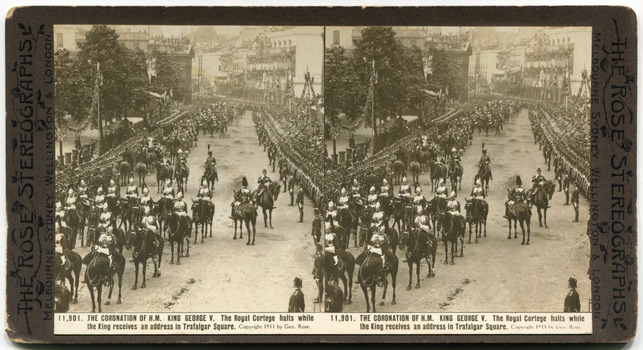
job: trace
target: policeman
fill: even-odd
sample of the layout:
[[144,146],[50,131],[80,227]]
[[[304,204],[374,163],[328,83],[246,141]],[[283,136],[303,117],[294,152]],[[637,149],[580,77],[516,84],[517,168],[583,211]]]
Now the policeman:
[[570,179],[571,168],[570,171],[567,173],[565,175],[563,179],[563,189],[566,198],[565,205],[569,205],[571,177]]
[[298,207],[300,215],[300,217],[298,223],[302,223],[303,222],[304,210],[304,192],[302,187],[299,187],[296,197],[296,203]]
[[451,214],[455,216],[461,216],[461,208],[460,204],[456,199],[456,194],[453,190],[450,195],[450,199],[447,203],[447,211]]
[[579,190],[577,185],[575,185],[571,197],[571,202],[575,212],[575,217],[574,222],[578,222],[579,220]]
[[182,216],[187,216],[188,214],[187,209],[187,205],[183,199],[183,194],[184,193],[180,192],[177,194],[177,198],[174,204],[174,210],[177,215]]
[[288,312],[305,312],[305,307],[304,294],[301,289],[302,287],[302,279],[296,276],[293,282],[293,286],[295,289],[289,300]]

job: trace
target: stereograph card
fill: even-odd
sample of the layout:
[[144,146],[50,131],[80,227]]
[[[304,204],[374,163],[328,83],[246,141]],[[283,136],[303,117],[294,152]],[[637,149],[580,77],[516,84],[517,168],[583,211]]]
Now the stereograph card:
[[243,8],[188,7],[27,7],[11,9],[6,18],[6,73],[7,335],[19,343],[301,342],[628,342],[635,336],[637,312],[636,140],[637,23],[631,8],[606,7]]

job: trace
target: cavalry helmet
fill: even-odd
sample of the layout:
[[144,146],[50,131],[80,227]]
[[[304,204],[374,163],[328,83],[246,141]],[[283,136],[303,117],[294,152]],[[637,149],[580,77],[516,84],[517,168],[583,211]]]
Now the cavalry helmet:
[[59,201],[57,201],[55,207],[56,205],[56,209],[61,209],[62,207],[62,203]]
[[328,204],[329,211],[330,210],[331,210],[335,208],[335,203],[332,201],[331,200]]
[[262,172],[262,174],[266,175],[267,174],[267,170],[265,169],[263,169]]
[[375,204],[375,209],[378,210],[381,208],[381,205],[379,201],[378,200]]
[[541,173],[541,169],[539,166],[537,169],[537,173]]
[[109,184],[111,185],[109,186],[115,186],[115,181],[112,179],[111,179]]
[[517,176],[516,179],[516,185],[518,186],[522,186],[522,182],[520,176]]
[[178,192],[177,197],[177,199],[181,199],[183,198],[183,194],[182,192]]
[[145,214],[149,214],[150,212],[150,207],[148,206],[144,206],[143,209],[143,213]]
[[97,194],[101,194],[103,191],[103,189],[101,185],[99,188],[98,186],[97,193]]
[[342,187],[340,191],[340,192],[342,195],[346,194],[346,188],[344,187]]
[[143,194],[148,194],[149,192],[149,190],[145,185],[142,190]]
[[203,180],[201,185],[203,188],[207,187],[207,181],[205,180]]
[[417,186],[419,187],[416,187],[415,192],[417,193],[421,193],[422,191],[421,187]]
[[385,178],[382,180],[382,183],[385,187],[388,183],[388,182]]
[[179,154],[183,154],[183,152],[180,148],[177,153]]
[[424,211],[423,207],[422,206],[418,206],[417,209],[417,213],[418,215],[422,215]]
[[375,193],[376,191],[376,190],[375,186],[371,186],[369,190],[370,193]]
[[406,175],[403,175],[402,180],[402,182],[406,182],[407,180],[407,179]]
[[450,197],[453,199],[457,198],[456,197],[456,195],[455,191],[453,191],[450,193]]
[[73,188],[70,187],[68,191],[68,194],[71,195],[75,192],[74,191]]
[[83,178],[82,180],[81,178],[80,183],[81,186],[86,186],[86,183]]
[[439,181],[439,185],[442,186],[445,184],[444,178],[443,180],[442,177]]
[[247,187],[248,186],[248,182],[245,176],[243,176],[242,179],[242,185],[243,187]]
[[481,186],[481,182],[480,179],[477,179],[475,183],[477,187],[478,186]]
[[457,152],[456,148],[452,148],[451,152],[452,150],[452,154],[453,153]]
[[130,177],[128,182],[131,186],[134,182],[134,181],[133,177]]

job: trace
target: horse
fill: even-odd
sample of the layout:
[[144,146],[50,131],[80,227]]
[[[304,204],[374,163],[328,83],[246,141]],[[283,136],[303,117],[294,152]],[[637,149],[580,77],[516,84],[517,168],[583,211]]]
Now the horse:
[[146,163],[142,162],[138,162],[136,165],[136,173],[138,174],[138,178],[139,186],[142,186],[142,184],[145,184],[145,178],[147,174],[148,170]]
[[[530,237],[530,222],[532,213],[530,208],[527,204],[523,203],[515,203],[513,211],[508,209],[508,215],[507,217],[509,229],[509,234],[507,239],[511,239],[511,227],[512,219],[514,222],[514,239],[517,238],[517,234],[516,223],[519,221],[523,235],[522,245],[529,245]],[[527,240],[525,243],[525,223],[527,228]]]
[[355,266],[355,258],[351,253],[337,248],[336,254],[340,261],[337,265],[331,254],[320,254],[315,258],[314,263],[313,276],[317,283],[318,287],[320,300],[322,295],[322,283],[329,284],[333,281],[335,285],[340,279],[343,283],[344,287],[344,301],[348,304],[352,304],[352,292],[353,278]]
[[215,207],[214,203],[208,200],[203,199],[197,200],[192,199],[193,220],[195,228],[195,239],[194,244],[197,244],[198,230],[200,224],[201,226],[201,243],[204,244],[204,239],[207,235],[208,227],[210,228],[210,238],[212,238],[212,225],[213,219],[215,212]]
[[[435,260],[438,242],[436,237],[423,231],[418,232],[417,228],[402,232],[402,237],[401,246],[406,246],[407,248],[406,256],[409,269],[409,283],[406,289],[411,291],[413,266],[415,263],[416,267],[417,282],[415,288],[420,288],[420,270],[421,260],[425,259],[428,265],[428,271],[427,278],[434,277]],[[429,257],[433,258],[429,262]]]
[[129,231],[132,227],[140,222],[141,216],[141,208],[134,198],[129,198],[127,199],[121,199],[121,205],[122,209],[121,223],[124,227],[125,231]]
[[174,171],[174,175],[177,185],[178,191],[185,193],[187,190],[187,184],[189,176],[189,168],[186,166],[182,166],[181,160],[176,162],[176,167]]
[[412,177],[412,182],[415,186],[419,184],[419,177],[422,169],[421,164],[417,161],[415,160],[410,163],[409,169],[411,173]]
[[435,229],[437,236],[440,237],[439,223],[437,219],[440,212],[446,210],[447,201],[446,198],[436,196],[427,202],[428,204],[427,208],[425,209],[430,215],[432,225]]
[[166,224],[170,214],[173,208],[173,201],[170,199],[165,197],[161,197],[157,202],[154,208],[154,212],[157,216],[159,223],[159,231],[165,238],[165,232],[167,231]]
[[457,254],[457,240],[459,239],[461,244],[460,257],[463,257],[464,234],[466,229],[466,225],[465,218],[459,215],[453,215],[446,211],[440,211],[437,216],[439,222],[442,230],[442,240],[444,244],[445,252],[445,264],[448,264],[448,243],[451,243],[451,264],[454,264],[454,258]]
[[160,162],[158,162],[156,166],[157,191],[157,193],[161,193],[161,188],[166,185],[165,184],[166,180],[172,180],[174,177],[174,170],[169,166],[165,165]]
[[564,176],[564,167],[561,161],[557,158],[556,158],[554,162],[554,167],[555,179],[558,183],[559,187],[558,192],[562,191],[562,187]]
[[439,183],[439,180],[443,178],[447,179],[446,178],[448,170],[446,166],[436,160],[435,160],[431,163],[430,174],[430,175],[432,190],[434,192]]
[[471,243],[472,226],[475,225],[475,243],[478,243],[478,238],[482,237],[483,225],[484,227],[484,237],[486,237],[486,229],[488,210],[488,204],[485,200],[479,199],[467,199],[466,201],[465,208],[467,221],[469,222],[469,238],[468,243]]
[[[344,208],[339,211],[338,220],[340,226],[345,229],[346,233],[346,238],[343,244],[342,249],[348,249],[350,241],[350,236],[354,229],[355,223],[355,219],[352,212],[349,208]],[[355,232],[354,232],[356,237],[356,230]]]
[[392,226],[395,227],[397,224],[397,228],[400,232],[404,229],[408,229],[408,226],[411,224],[413,215],[413,209],[412,204],[409,199],[403,199],[399,197],[395,198],[393,203],[394,211],[394,221]]
[[55,283],[54,288],[54,313],[64,313],[68,311],[72,296],[68,288],[64,285],[59,283]]
[[119,288],[117,304],[122,303],[121,295],[122,281],[125,265],[125,259],[122,254],[116,251],[112,252],[112,263],[113,267],[110,269],[108,256],[92,251],[82,261],[87,264],[85,271],[85,282],[91,295],[92,305],[92,312],[96,312],[94,289],[96,289],[97,293],[98,313],[102,312],[101,307],[102,288],[104,284],[109,287],[108,301],[104,304],[109,306],[114,284],[114,274],[118,275],[118,286]]
[[132,168],[129,162],[125,160],[123,160],[120,164],[119,168],[120,170],[120,185],[122,186],[126,186],[127,182],[131,175]]
[[[243,224],[245,223],[247,230],[248,236],[248,240],[246,245],[255,245],[256,229],[256,225],[257,213],[256,209],[252,204],[248,203],[242,203],[237,210],[235,210],[233,218],[235,227],[235,231],[233,239],[237,240],[237,222],[239,222],[240,235],[239,239],[243,239]],[[252,225],[252,230],[250,229],[250,225]],[[252,235],[252,243],[250,239]]]
[[[382,266],[381,257],[374,258],[372,253],[367,252],[364,261],[361,262],[358,272],[358,282],[360,285],[365,297],[367,308],[366,312],[370,312],[370,305],[372,303],[374,313],[376,312],[375,301],[376,287],[379,285],[384,287],[384,290],[380,306],[384,305],[384,301],[386,294],[388,284],[387,275],[391,275],[393,291],[392,305],[396,305],[396,293],[395,295],[397,273],[399,266],[399,260],[394,254],[390,254],[390,258],[386,267]],[[370,289],[371,293],[370,304],[367,290],[369,287]]]
[[359,246],[361,247],[370,242],[371,236],[371,231],[370,227],[371,223],[373,210],[369,207],[366,207],[362,212],[359,224],[360,224],[359,231]]
[[168,218],[167,224],[169,229],[169,234],[168,239],[171,246],[171,259],[170,264],[174,264],[174,244],[177,243],[177,265],[180,265],[180,257],[185,243],[187,243],[187,248],[185,257],[189,257],[190,234],[191,234],[192,222],[188,216],[180,216],[175,213],[171,213]]
[[206,166],[206,168],[202,177],[202,181],[206,180],[208,188],[212,190],[213,192],[215,189],[215,181],[218,181],[218,173],[216,167],[213,163],[211,163]]
[[[539,226],[543,228],[543,220],[545,228],[548,228],[547,224],[546,219],[547,210],[549,206],[549,200],[551,200],[555,189],[555,185],[552,181],[548,180],[543,184],[541,189],[535,193],[532,204],[536,206],[539,219]],[[531,191],[527,194],[529,199],[531,196],[532,192]]]
[[326,293],[325,302],[325,312],[343,312],[343,306],[344,294],[341,289],[337,286],[333,284],[327,284],[325,289]]
[[57,252],[55,253],[54,270],[56,272],[54,280],[59,281],[64,285],[66,280],[69,282],[71,290],[71,297],[70,299],[73,304],[77,304],[79,282],[80,280],[80,274],[82,266],[82,261],[81,257],[78,253],[71,250],[66,250],[66,254],[64,255],[67,259],[66,263],[62,265],[62,258],[63,254]]
[[263,208],[262,209],[264,220],[264,227],[268,228],[268,218],[269,220],[271,230],[272,228],[272,211],[274,208],[274,203],[277,199],[279,195],[280,191],[280,184],[277,182],[271,182],[268,187],[264,189],[261,195],[257,194],[256,203]]
[[491,171],[488,166],[485,165],[487,164],[480,164],[479,166],[478,175],[477,175],[481,182],[481,184],[485,190],[486,191],[490,190],[489,189],[489,182],[492,176]]
[[135,229],[130,232],[127,242],[127,249],[129,250],[133,248],[133,261],[135,268],[135,283],[131,290],[136,290],[138,283],[139,265],[142,264],[142,274],[143,280],[140,288],[146,288],[146,268],[148,259],[151,257],[154,265],[154,272],[152,277],[161,277],[161,272],[160,271],[164,244],[164,240],[160,235],[149,230],[137,230]]
[[69,249],[75,248],[76,241],[78,233],[83,235],[85,223],[85,219],[82,215],[81,212],[75,209],[70,209],[65,211],[65,220],[67,224],[72,230],[71,237],[69,237]]
[[461,164],[454,162],[453,161],[448,171],[449,176],[451,184],[451,188],[455,191],[456,195],[459,188],[461,191],[461,184],[463,173],[463,168]]
[[406,166],[403,160],[399,159],[396,159],[393,164],[393,170],[395,182],[395,184],[399,185],[406,169]]

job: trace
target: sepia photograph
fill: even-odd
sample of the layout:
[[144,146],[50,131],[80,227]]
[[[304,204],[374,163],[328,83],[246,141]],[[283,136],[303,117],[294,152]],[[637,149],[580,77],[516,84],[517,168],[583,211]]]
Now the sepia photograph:
[[353,289],[341,289],[354,301],[342,310],[352,312],[557,312],[590,312],[590,242],[588,234],[589,150],[591,27],[369,27],[327,27],[324,94],[326,152],[324,190],[329,202],[324,204],[326,256],[323,273],[334,291],[338,280],[353,279]]

